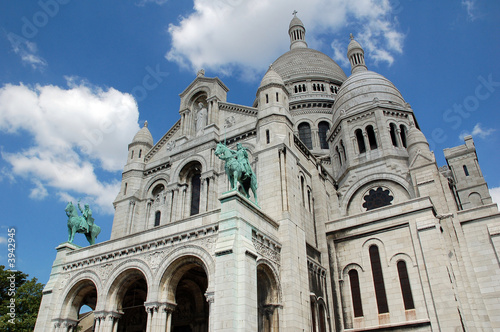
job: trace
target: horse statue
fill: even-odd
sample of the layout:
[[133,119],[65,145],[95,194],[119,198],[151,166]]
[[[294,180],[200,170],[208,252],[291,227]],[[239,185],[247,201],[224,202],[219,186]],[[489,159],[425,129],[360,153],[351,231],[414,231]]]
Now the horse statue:
[[230,182],[231,190],[237,190],[237,184],[240,183],[243,194],[248,198],[250,189],[251,189],[254,197],[255,204],[258,204],[257,199],[257,179],[250,167],[248,160],[248,155],[245,148],[239,143],[237,145],[237,151],[232,150],[222,143],[218,143],[214,154],[221,160],[225,161],[225,171]]
[[93,223],[93,219],[91,216],[91,211],[89,214],[90,208],[89,210],[87,203],[85,206],[86,211],[82,211],[83,216],[79,216],[76,207],[69,201],[65,209],[66,214],[68,217],[68,235],[69,233],[68,242],[73,243],[75,233],[84,233],[90,245],[95,244],[95,240],[101,231],[101,228]]

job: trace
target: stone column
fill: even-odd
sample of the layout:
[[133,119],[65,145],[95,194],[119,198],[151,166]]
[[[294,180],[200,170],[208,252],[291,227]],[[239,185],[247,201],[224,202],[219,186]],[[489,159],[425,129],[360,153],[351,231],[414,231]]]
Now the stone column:
[[199,209],[199,213],[202,213],[207,211],[208,187],[207,178],[205,177],[201,177],[203,178],[200,178],[201,183],[200,188],[200,198]]
[[161,321],[159,332],[170,332],[171,330],[171,323],[172,315],[176,307],[176,304],[169,303],[165,303],[163,304],[162,305],[162,311],[164,312],[164,316],[161,316],[165,318],[165,319]]
[[213,307],[214,299],[214,292],[208,292],[208,290],[205,294],[205,296],[209,306],[209,314],[208,327],[208,331],[211,332],[213,331],[212,322],[213,321],[212,316]]
[[128,223],[128,230],[127,234],[128,234],[132,233],[133,215],[134,217],[135,207],[135,200],[130,200],[129,203],[129,214],[128,218],[129,222]]
[[156,332],[156,322],[158,311],[158,305],[156,304],[146,304],[145,302],[145,309],[147,313],[147,323],[146,332]]
[[318,148],[320,148],[319,132],[317,128],[313,129],[314,128],[311,128],[311,132],[312,140],[313,149]]

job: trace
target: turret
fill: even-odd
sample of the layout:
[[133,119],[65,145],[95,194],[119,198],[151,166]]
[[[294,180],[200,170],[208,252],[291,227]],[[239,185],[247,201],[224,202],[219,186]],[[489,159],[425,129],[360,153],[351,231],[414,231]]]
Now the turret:
[[293,14],[294,16],[289,26],[290,46],[290,50],[297,48],[307,48],[308,46],[305,40],[305,29],[304,25],[300,19],[296,16],[297,11],[294,11]]
[[351,40],[348,46],[347,56],[351,64],[351,73],[354,73],[368,70],[365,64],[364,55],[364,51],[360,44],[355,40],[352,34],[349,35]]

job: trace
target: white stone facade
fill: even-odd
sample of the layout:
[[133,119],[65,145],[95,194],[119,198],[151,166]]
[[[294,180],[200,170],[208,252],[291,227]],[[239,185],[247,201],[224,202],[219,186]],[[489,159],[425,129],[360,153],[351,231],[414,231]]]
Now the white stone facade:
[[[121,190],[114,203],[115,211],[111,240],[82,248],[66,243],[60,244],[49,281],[45,288],[35,331],[76,331],[80,306],[87,305],[93,309],[95,331],[198,331],[370,331],[390,329],[396,331],[500,331],[500,213],[492,201],[480,170],[472,138],[465,138],[465,145],[445,150],[449,166],[439,168],[423,134],[417,127],[413,111],[390,81],[366,68],[362,47],[353,39],[347,50],[353,73],[348,77],[328,56],[307,47],[303,23],[295,16],[289,27],[291,50],[276,60],[264,76],[252,107],[227,103],[228,88],[217,78],[207,78],[202,71],[180,95],[179,121],[155,144],[145,124],[129,146],[129,157],[123,173]],[[223,162],[213,154],[219,141],[234,149],[238,142],[245,147],[258,182],[258,203],[230,189]]]

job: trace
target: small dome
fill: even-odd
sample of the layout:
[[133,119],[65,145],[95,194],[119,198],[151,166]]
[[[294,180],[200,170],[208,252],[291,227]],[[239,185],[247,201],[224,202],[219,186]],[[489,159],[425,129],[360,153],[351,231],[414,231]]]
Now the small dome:
[[294,16],[290,23],[289,27],[289,31],[292,27],[296,26],[300,26],[305,29],[305,27],[302,21],[294,14]]
[[347,49],[347,53],[349,54],[351,50],[358,49],[359,49],[363,50],[361,46],[354,38],[351,33],[351,40],[349,44]]
[[275,84],[284,85],[283,79],[281,77],[272,67],[270,67],[264,76],[260,84],[260,88],[271,84]]
[[139,130],[134,137],[132,143],[143,143],[152,147],[154,143],[153,138],[148,128],[147,127],[148,125],[146,120],[144,126],[144,127]]
[[340,115],[341,109],[347,114],[369,105],[376,103],[398,105],[396,106],[405,107],[406,103],[398,89],[390,81],[380,74],[367,70],[354,73],[342,84],[337,96],[333,111],[334,115],[333,121],[335,122]]

